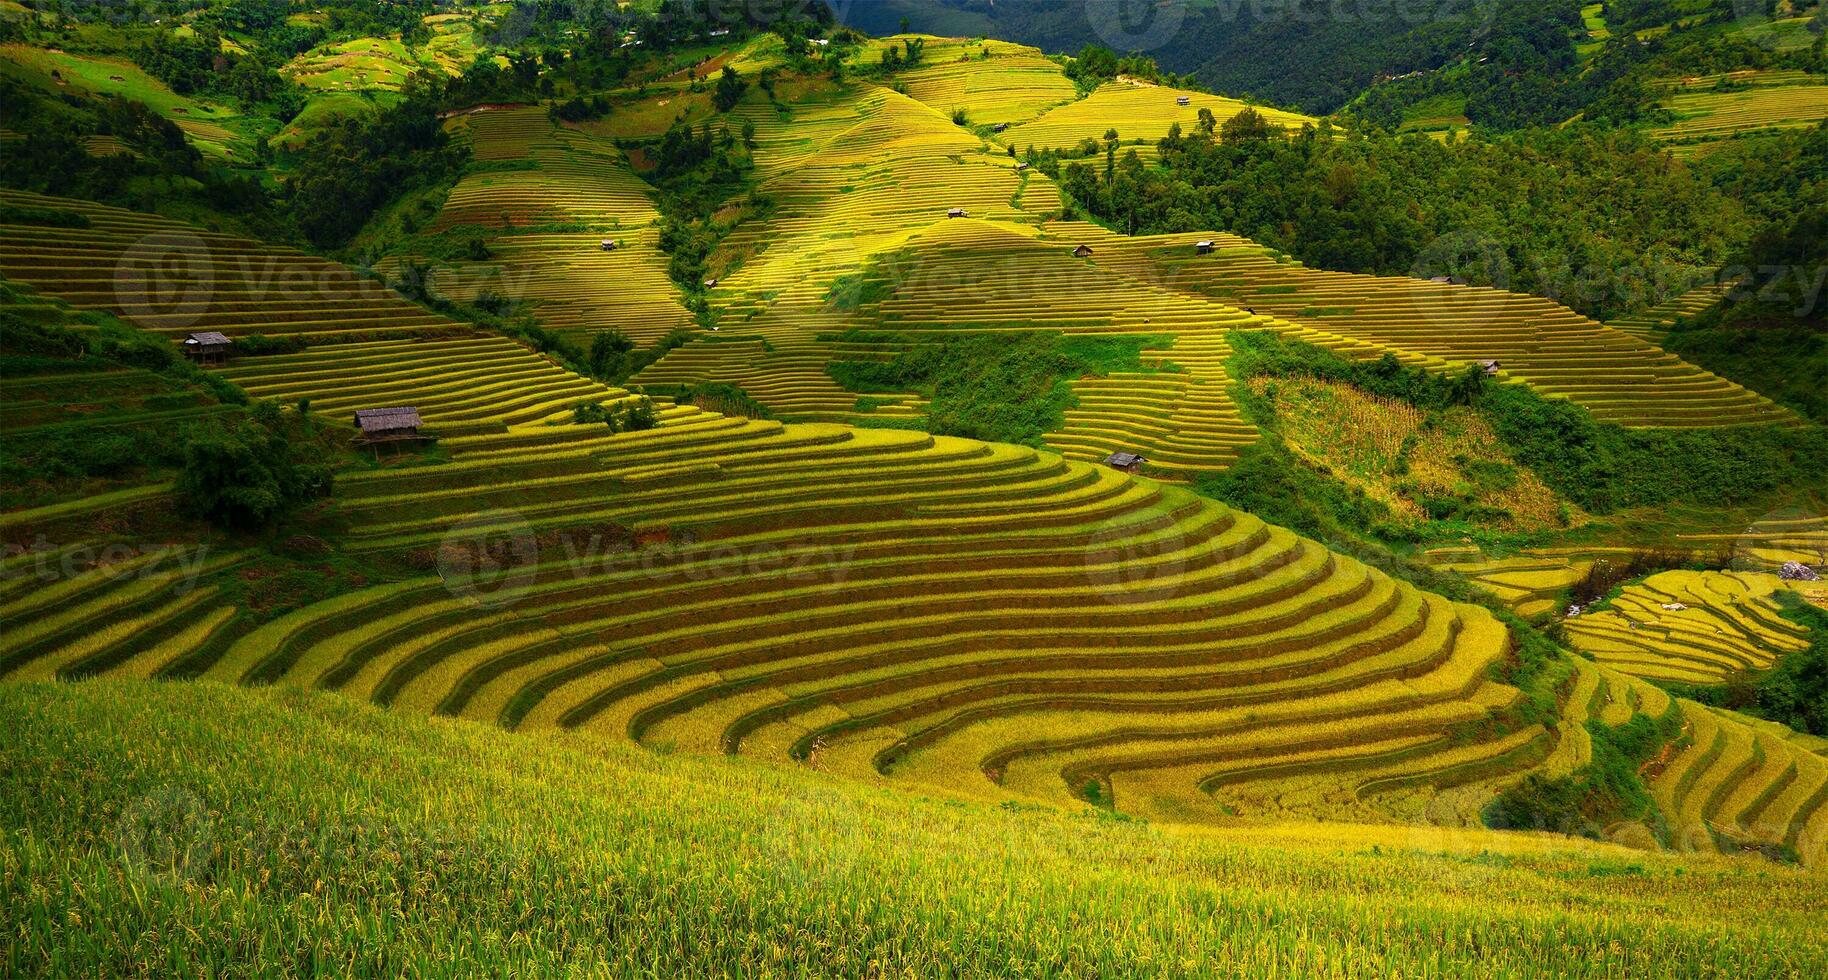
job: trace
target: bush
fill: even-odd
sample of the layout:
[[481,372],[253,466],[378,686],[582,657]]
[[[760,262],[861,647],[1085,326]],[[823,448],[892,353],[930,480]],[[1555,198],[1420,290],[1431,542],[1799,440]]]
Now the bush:
[[1680,731],[1680,710],[1674,707],[1662,720],[1638,714],[1616,729],[1593,719],[1586,724],[1592,740],[1592,758],[1589,764],[1568,775],[1550,778],[1535,773],[1501,793],[1481,814],[1486,825],[1492,829],[1537,830],[1604,840],[1605,827],[1622,820],[1658,820],[1649,792],[1638,770]]
[[1828,471],[1828,430],[1815,427],[1761,427],[1673,429],[1630,429],[1596,420],[1585,410],[1565,400],[1547,398],[1525,385],[1490,385],[1476,366],[1448,377],[1404,366],[1388,355],[1377,363],[1352,362],[1319,347],[1264,332],[1235,332],[1231,372],[1241,382],[1255,375],[1306,376],[1347,383],[1372,393],[1397,398],[1426,409],[1470,403],[1490,423],[1518,462],[1528,467],[1556,493],[1595,514],[1682,501],[1713,505],[1745,503],[1791,486],[1821,486]]
[[269,525],[290,508],[330,494],[334,480],[329,467],[315,461],[319,456],[314,447],[315,424],[305,412],[286,414],[270,403],[259,403],[248,418],[233,426],[212,422],[192,429],[186,441],[183,464],[174,487],[181,507],[194,515],[246,531]]
[[927,430],[934,433],[1039,447],[1045,434],[1061,426],[1064,412],[1075,404],[1068,380],[1095,371],[1092,364],[1068,352],[1058,334],[1032,333],[1019,336],[977,335],[922,345],[886,361],[839,361],[828,364],[828,373],[846,389],[860,393],[918,392],[928,399]]
[[600,424],[606,426],[611,433],[643,431],[656,427],[658,422],[652,401],[644,395],[626,403],[615,403],[607,406],[595,402],[578,405],[573,409],[573,423],[578,424]]

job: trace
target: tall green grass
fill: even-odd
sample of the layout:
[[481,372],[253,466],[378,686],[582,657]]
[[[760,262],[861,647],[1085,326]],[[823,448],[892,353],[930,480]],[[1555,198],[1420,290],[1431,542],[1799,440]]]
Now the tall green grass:
[[1716,858],[1636,855],[1608,846],[1416,828],[1243,827],[1209,831],[1169,829],[1092,812],[958,803],[843,783],[804,769],[660,755],[622,744],[536,740],[470,724],[387,713],[317,693],[109,681],[0,687],[0,971],[10,975],[222,975],[227,974],[745,976],[1418,976],[1821,975],[1828,970],[1828,880],[1788,868]]

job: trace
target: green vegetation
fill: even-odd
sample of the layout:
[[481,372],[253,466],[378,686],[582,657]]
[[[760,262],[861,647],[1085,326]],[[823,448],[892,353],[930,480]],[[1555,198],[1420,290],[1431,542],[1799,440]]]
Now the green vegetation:
[[327,434],[321,431],[303,402],[289,412],[270,402],[257,402],[247,418],[232,426],[206,423],[184,439],[183,462],[174,486],[181,507],[196,516],[242,530],[266,527],[291,508],[329,495],[334,485],[331,467],[323,462]]
[[653,403],[649,398],[639,397],[631,400],[616,402],[606,406],[598,402],[591,402],[578,405],[573,409],[571,421],[576,424],[605,426],[610,433],[647,431],[658,424]]
[[[1828,960],[1812,909],[1822,901],[1821,877],[1792,869],[1461,832],[1287,827],[1201,833],[1072,813],[921,798],[779,767],[653,753],[600,740],[536,740],[348,704],[325,694],[115,681],[0,688],[0,852],[18,932],[0,963],[17,975],[50,963],[69,973],[108,972],[181,960],[206,971],[245,968],[250,947],[310,951],[305,962],[356,972],[436,971],[457,955],[476,970],[528,974],[581,969],[608,974],[987,975],[1026,969],[1067,975],[1148,976],[1184,970],[1419,973],[1481,971],[1591,976],[1652,972],[1821,972]],[[1760,909],[1757,930],[1731,925],[1751,907]],[[1765,906],[1778,887],[1789,901]]]
[[1559,495],[1598,515],[1625,508],[1684,502],[1729,504],[1753,501],[1782,488],[1819,487],[1828,468],[1828,434],[1816,427],[1765,426],[1736,429],[1630,429],[1599,421],[1569,401],[1547,398],[1527,386],[1487,384],[1475,366],[1447,377],[1400,365],[1392,359],[1369,363],[1348,361],[1331,352],[1272,334],[1242,334],[1233,341],[1239,352],[1231,370],[1238,379],[1261,375],[1305,375],[1343,382],[1423,407],[1468,402],[1479,409],[1519,463],[1529,468]]
[[173,435],[196,416],[234,412],[248,397],[231,383],[184,360],[165,338],[131,327],[100,311],[73,312],[61,305],[39,301],[0,284],[0,373],[5,379],[6,424],[0,438],[0,499],[13,506],[94,488],[94,479],[112,483],[160,478],[182,463],[185,439]]
[[1013,335],[980,334],[921,343],[887,361],[835,361],[828,365],[828,373],[847,390],[866,394],[916,392],[929,401],[923,418],[928,432],[1039,447],[1045,435],[1061,426],[1064,412],[1076,404],[1068,382],[1074,378],[1142,368],[1139,352],[1161,342],[1156,337],[1065,337],[1043,331]]
[[1617,728],[1595,719],[1586,722],[1592,745],[1592,761],[1577,771],[1561,776],[1528,775],[1519,783],[1504,790],[1483,812],[1484,823],[1493,829],[1546,831],[1605,840],[1605,829],[1621,821],[1644,821],[1654,825],[1663,822],[1639,770],[1680,734],[1680,714],[1673,710],[1661,720],[1638,714]]

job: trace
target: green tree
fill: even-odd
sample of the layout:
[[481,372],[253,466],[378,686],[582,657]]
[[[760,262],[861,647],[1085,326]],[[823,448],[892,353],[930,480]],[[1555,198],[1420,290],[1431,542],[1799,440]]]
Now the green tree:
[[733,67],[725,66],[718,80],[713,97],[714,103],[718,111],[727,113],[737,105],[749,85]]
[[183,508],[193,514],[238,529],[249,530],[267,526],[293,506],[329,495],[334,479],[329,467],[317,461],[316,426],[307,411],[286,414],[272,403],[258,403],[246,419],[232,427],[213,422],[190,431],[174,490]]

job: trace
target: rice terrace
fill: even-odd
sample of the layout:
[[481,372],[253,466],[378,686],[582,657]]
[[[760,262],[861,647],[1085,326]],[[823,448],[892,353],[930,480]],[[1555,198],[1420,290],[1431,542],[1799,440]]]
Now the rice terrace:
[[1230,4],[1201,0],[153,0],[131,4],[0,0],[0,972],[7,976],[1390,976],[1828,977],[1828,10],[1813,0],[1547,0]]

